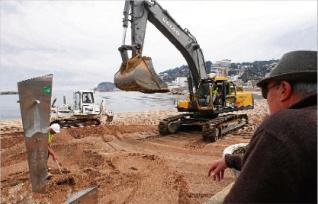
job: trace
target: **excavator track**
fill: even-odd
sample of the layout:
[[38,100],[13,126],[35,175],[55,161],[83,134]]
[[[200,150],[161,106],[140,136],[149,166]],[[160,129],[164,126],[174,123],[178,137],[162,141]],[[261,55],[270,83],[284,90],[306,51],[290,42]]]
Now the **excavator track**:
[[159,133],[162,135],[172,134],[177,132],[181,124],[181,120],[190,115],[192,114],[180,114],[180,115],[169,117],[160,121],[158,128],[159,129]]
[[162,135],[172,134],[177,132],[181,126],[197,126],[201,127],[202,131],[202,135],[204,140],[210,142],[214,142],[221,138],[230,132],[238,129],[242,127],[248,123],[248,118],[246,114],[229,114],[221,115],[215,118],[196,118],[193,113],[188,113],[170,117],[163,120],[159,123],[159,133]]
[[230,132],[238,129],[248,124],[248,118],[246,114],[229,114],[220,116],[219,117],[207,122],[202,128],[202,135],[204,140],[210,142],[214,142],[226,135],[226,134]]

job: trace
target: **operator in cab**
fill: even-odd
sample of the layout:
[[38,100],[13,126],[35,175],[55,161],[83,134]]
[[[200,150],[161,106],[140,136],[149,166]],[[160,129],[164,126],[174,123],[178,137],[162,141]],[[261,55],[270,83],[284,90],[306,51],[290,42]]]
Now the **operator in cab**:
[[285,54],[267,77],[257,83],[262,90],[262,95],[267,100],[270,116],[265,119],[255,132],[243,157],[227,154],[222,158],[211,163],[208,175],[219,181],[223,179],[224,172],[226,168],[233,168],[241,171],[234,184],[225,198],[223,203],[317,203],[317,51],[294,51]]
[[85,100],[82,102],[87,103],[91,103],[92,102],[89,96],[86,94],[85,96]]

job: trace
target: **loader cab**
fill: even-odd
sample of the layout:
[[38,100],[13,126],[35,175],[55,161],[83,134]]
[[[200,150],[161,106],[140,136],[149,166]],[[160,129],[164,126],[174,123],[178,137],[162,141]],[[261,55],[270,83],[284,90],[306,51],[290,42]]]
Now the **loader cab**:
[[82,95],[82,99],[83,103],[88,104],[92,104],[94,103],[94,99],[93,92],[83,92]]
[[79,114],[86,114],[94,111],[94,106],[95,102],[94,93],[93,91],[76,91],[73,96],[74,98],[74,113]]

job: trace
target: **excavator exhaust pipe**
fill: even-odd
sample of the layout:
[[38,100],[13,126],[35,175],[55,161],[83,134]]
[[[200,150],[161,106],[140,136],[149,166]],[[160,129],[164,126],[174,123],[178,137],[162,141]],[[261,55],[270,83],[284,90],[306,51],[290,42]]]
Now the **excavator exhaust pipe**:
[[128,60],[124,60],[121,66],[119,71],[115,74],[114,78],[114,82],[116,87],[122,90],[129,91],[137,91],[145,93],[160,93],[169,92],[168,86],[159,78],[155,71],[153,67],[152,61],[150,57],[142,56],[138,54],[136,56]]

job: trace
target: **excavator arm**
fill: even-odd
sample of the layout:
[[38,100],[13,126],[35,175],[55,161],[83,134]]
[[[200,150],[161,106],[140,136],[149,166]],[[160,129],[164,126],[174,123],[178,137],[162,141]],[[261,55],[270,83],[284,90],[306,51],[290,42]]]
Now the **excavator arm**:
[[[123,90],[132,91],[140,91],[145,93],[166,92],[168,91],[167,85],[157,76],[153,67],[152,62],[150,57],[142,56],[146,27],[148,20],[181,52],[187,62],[190,72],[191,84],[197,90],[202,80],[209,78],[207,76],[204,57],[201,49],[195,38],[187,29],[183,29],[156,1],[134,1],[130,0],[125,2],[123,25],[124,29],[123,40],[123,44],[119,49],[123,61],[120,70],[115,75],[114,81],[117,87]],[[131,27],[131,45],[126,45],[125,42],[126,32],[130,21]],[[131,57],[128,56],[128,51],[131,51]],[[130,14],[131,19],[128,18]]]

